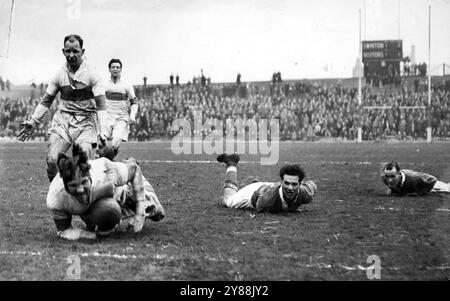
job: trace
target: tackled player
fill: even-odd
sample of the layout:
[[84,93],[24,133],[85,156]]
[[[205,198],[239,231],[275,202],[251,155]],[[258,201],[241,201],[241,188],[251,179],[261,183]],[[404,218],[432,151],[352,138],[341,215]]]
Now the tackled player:
[[[89,160],[87,154],[77,144],[73,145],[73,156],[69,157],[63,153],[58,154],[57,164],[59,172],[50,184],[49,191],[47,195],[47,206],[54,220],[57,230],[57,235],[68,240],[76,240],[80,238],[95,239],[97,235],[102,236],[110,234],[114,229],[125,230],[130,226],[136,234],[141,231],[147,217],[154,221],[159,221],[164,217],[165,213],[152,187],[142,174],[140,168],[134,159],[121,162],[112,162],[106,158],[100,158],[93,160]],[[86,230],[72,227],[72,215],[79,215],[86,224]],[[98,207],[94,206],[99,202],[103,202],[103,206]],[[126,192],[131,186],[131,193]],[[104,214],[101,210],[105,210]]]

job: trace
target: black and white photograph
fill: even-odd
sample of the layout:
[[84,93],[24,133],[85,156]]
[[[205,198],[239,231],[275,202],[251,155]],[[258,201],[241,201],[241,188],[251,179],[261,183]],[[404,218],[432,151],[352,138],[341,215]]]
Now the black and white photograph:
[[148,281],[176,283],[169,291],[174,296],[192,296],[210,299],[227,296],[261,297],[277,295],[274,282],[318,282],[449,281],[450,273],[450,0],[0,0],[0,281]]

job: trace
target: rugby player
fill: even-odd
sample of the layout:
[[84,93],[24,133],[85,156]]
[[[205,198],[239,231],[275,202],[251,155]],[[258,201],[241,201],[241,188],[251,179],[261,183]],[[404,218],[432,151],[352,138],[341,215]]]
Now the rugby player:
[[[132,85],[128,83],[123,79],[121,74],[122,70],[122,62],[118,59],[111,59],[108,65],[111,76],[105,87],[106,105],[108,116],[107,138],[114,152],[115,157],[119,151],[119,148],[122,141],[127,142],[130,129],[130,124],[136,124],[136,116],[138,109],[138,102]],[[129,108],[127,102],[128,99],[131,105],[130,114],[128,114]]]
[[[126,231],[131,227],[135,233],[142,231],[146,217],[157,222],[164,217],[165,213],[151,185],[142,174],[140,168],[134,159],[121,162],[113,162],[105,158],[100,158],[93,160],[89,160],[86,153],[75,143],[73,149],[73,156],[69,157],[63,153],[59,154],[57,164],[59,172],[50,184],[47,196],[47,206],[55,223],[58,236],[70,240],[76,240],[81,238],[94,239],[99,235],[104,236],[109,234],[114,230]],[[104,200],[113,207],[120,207],[117,213],[120,219],[113,228],[101,229],[101,225],[95,224],[94,214],[100,214],[92,212],[93,205],[100,200]],[[79,215],[86,224],[86,230],[72,227],[72,215]]]
[[281,182],[254,182],[239,189],[237,178],[237,165],[240,159],[239,155],[235,154],[222,154],[217,157],[217,161],[225,163],[226,168],[226,172],[224,184],[224,193],[220,201],[223,206],[231,208],[248,209],[255,209],[259,212],[279,213],[282,212],[295,212],[302,205],[310,203],[317,192],[317,185],[312,181],[304,181],[305,174],[302,168],[297,164],[283,166],[279,171]]
[[58,92],[62,93],[58,111],[54,114],[49,134],[49,144],[47,152],[47,173],[50,183],[57,173],[57,159],[59,153],[67,151],[74,143],[78,143],[91,159],[94,155],[93,150],[96,146],[99,137],[105,144],[106,134],[105,136],[107,117],[104,88],[100,78],[88,64],[84,58],[83,39],[78,35],[71,35],[65,37],[62,51],[67,61],[50,82],[46,91],[30,120],[25,121],[21,124],[24,126],[18,135],[19,140],[25,141],[31,138],[38,124],[42,122]]
[[397,162],[389,162],[384,165],[381,170],[381,178],[384,184],[388,186],[386,193],[386,195],[393,195],[400,196],[408,194],[413,194],[424,195],[430,192],[439,192],[450,193],[450,183],[445,183],[441,181],[437,180],[437,178],[429,174],[406,169],[401,169]]

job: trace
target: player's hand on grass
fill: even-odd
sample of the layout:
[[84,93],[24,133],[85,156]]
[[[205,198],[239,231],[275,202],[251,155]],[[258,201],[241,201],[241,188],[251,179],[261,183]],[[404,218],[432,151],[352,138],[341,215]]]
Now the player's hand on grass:
[[17,136],[19,140],[23,142],[26,141],[30,140],[35,130],[36,126],[36,124],[34,120],[27,120],[20,124],[23,126],[23,127]]
[[69,228],[63,231],[59,232],[58,231],[58,236],[65,239],[73,241],[75,240],[82,239],[96,239],[97,237],[95,233],[77,228]]
[[389,187],[386,191],[386,195],[389,196],[391,196],[392,195],[392,191]]

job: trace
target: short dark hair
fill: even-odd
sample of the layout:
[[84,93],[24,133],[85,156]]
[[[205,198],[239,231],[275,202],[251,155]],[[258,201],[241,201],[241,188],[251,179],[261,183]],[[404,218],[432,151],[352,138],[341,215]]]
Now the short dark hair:
[[86,152],[81,149],[80,145],[74,143],[72,152],[73,154],[71,158],[64,153],[59,153],[58,155],[57,164],[58,170],[63,181],[65,189],[69,192],[68,186],[68,182],[72,181],[75,177],[80,176],[90,176],[89,169],[90,171],[90,166],[88,162],[88,156]]
[[289,164],[291,165],[286,165],[281,168],[279,173],[280,175],[280,177],[283,181],[284,175],[298,176],[299,178],[299,182],[301,182],[305,177],[305,173],[303,169],[297,164]]
[[110,60],[108,64],[108,68],[111,68],[111,65],[114,63],[119,63],[121,68],[122,68],[122,63],[120,59],[116,59],[114,58]]
[[393,170],[394,168],[398,171],[396,172],[400,171],[400,167],[398,163],[393,161],[388,163],[384,166],[384,168],[382,169],[387,170]]
[[66,42],[70,40],[71,41],[75,39],[76,40],[79,42],[81,48],[83,49],[83,40],[79,35],[75,34],[69,34],[71,35],[67,35],[64,39],[64,46]]

